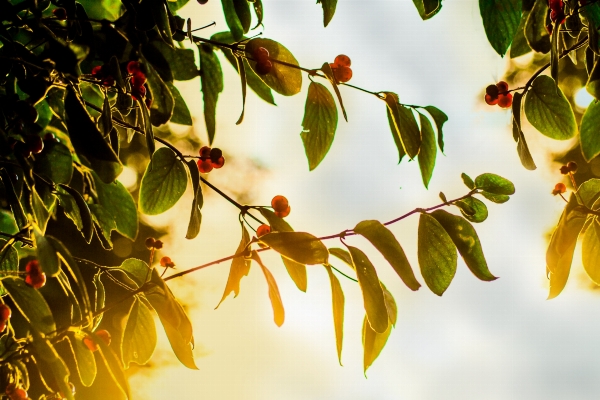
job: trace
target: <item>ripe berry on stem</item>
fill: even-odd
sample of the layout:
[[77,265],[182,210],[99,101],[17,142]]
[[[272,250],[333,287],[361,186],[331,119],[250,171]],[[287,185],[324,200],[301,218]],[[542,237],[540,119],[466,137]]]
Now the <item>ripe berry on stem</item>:
[[349,81],[352,77],[352,72],[351,68],[342,66],[335,68],[332,69],[336,80],[340,83],[344,83]]
[[160,263],[161,266],[167,268],[174,268],[175,266],[174,262],[170,259],[170,257],[165,256],[161,258]]
[[46,276],[42,269],[37,260],[32,260],[27,263],[25,270],[26,274],[25,283],[35,289],[38,289],[44,286],[46,282]]
[[141,72],[140,65],[138,61],[130,61],[127,65],[127,70],[129,74],[134,74],[137,72]]
[[272,206],[275,212],[283,212],[289,207],[289,203],[286,197],[281,195],[277,195],[275,196],[274,196],[271,202],[271,206]]
[[285,210],[281,211],[275,211],[275,215],[278,217],[283,218],[288,216],[291,210],[291,208],[289,205]]
[[271,61],[267,59],[261,62],[257,62],[256,67],[256,73],[260,75],[265,75],[269,73],[272,69],[273,65]]
[[163,247],[163,242],[160,240],[155,240],[154,244],[154,248],[157,249],[162,249]]
[[212,163],[210,159],[203,160],[201,159],[197,161],[198,168],[200,173],[209,173],[214,168]]
[[345,55],[341,54],[337,56],[336,57],[334,61],[334,65],[341,67],[350,67],[351,65],[351,61],[349,57]]
[[566,187],[562,182],[561,184],[560,182],[556,184],[553,191],[552,190],[552,194],[556,196],[556,195],[565,193],[566,191]]
[[498,105],[502,108],[510,108],[512,104],[512,101],[513,97],[511,93],[508,93],[504,95],[499,95],[498,101]]
[[152,237],[148,237],[145,241],[145,246],[149,249],[153,249],[155,245],[155,239]]
[[265,235],[271,232],[271,228],[269,225],[263,224],[261,225],[260,225],[256,231],[258,237],[264,236]]
[[262,47],[257,47],[259,48],[256,48],[253,54],[254,59],[258,62],[263,62],[269,60],[269,52],[266,48]]
[[212,149],[208,146],[203,146],[199,151],[199,155],[203,158],[210,158],[211,150]]
[[0,320],[1,322],[5,322],[9,320],[11,317],[12,313],[11,309],[8,305],[4,304],[0,304]]
[[568,168],[569,172],[575,173],[577,171],[578,167],[577,163],[573,161],[571,161],[567,163],[566,167]]

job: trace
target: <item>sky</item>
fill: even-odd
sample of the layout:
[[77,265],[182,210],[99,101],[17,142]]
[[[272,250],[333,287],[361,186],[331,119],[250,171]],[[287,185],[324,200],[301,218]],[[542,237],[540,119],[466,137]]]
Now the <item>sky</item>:
[[[555,183],[563,179],[547,154],[568,148],[573,142],[553,142],[527,126],[524,130],[539,169],[527,172],[519,162],[510,128],[510,113],[483,103],[483,88],[500,80],[509,62],[496,54],[486,40],[476,1],[444,1],[442,11],[430,21],[421,21],[411,1],[340,1],[331,24],[323,29],[321,7],[310,1],[264,0],[265,14],[263,36],[282,42],[305,67],[315,68],[343,53],[352,58],[353,84],[374,91],[396,91],[402,103],[437,106],[450,117],[445,129],[445,155],[439,154],[429,189],[423,188],[417,162],[397,164],[397,153],[389,130],[384,103],[369,95],[341,87],[350,122],[340,120],[332,148],[318,169],[309,172],[300,135],[308,79],[303,75],[303,92],[293,97],[276,96],[277,108],[267,104],[250,92],[243,124],[235,126],[241,107],[240,81],[224,57],[225,89],[218,102],[216,147],[231,155],[231,162],[209,176],[212,182],[228,191],[244,192],[253,204],[267,205],[275,194],[284,194],[293,208],[287,220],[295,229],[319,236],[337,233],[365,219],[390,220],[414,208],[438,205],[441,190],[451,199],[467,193],[459,175],[494,172],[515,182],[516,193],[506,205],[489,204],[490,218],[476,226],[491,272],[501,278],[493,282],[478,281],[459,258],[458,271],[448,291],[440,298],[423,286],[417,293],[409,291],[382,257],[358,237],[347,241],[365,251],[398,304],[398,321],[383,352],[364,377],[362,361],[361,329],[364,312],[360,290],[355,282],[339,277],[346,296],[343,367],[337,362],[329,282],[324,267],[308,267],[308,293],[298,292],[275,253],[262,258],[277,280],[287,316],[281,329],[274,325],[265,280],[256,265],[242,282],[240,296],[227,298],[216,311],[229,271],[228,262],[169,282],[176,296],[188,305],[195,332],[198,372],[178,365],[159,326],[160,341],[150,369],[143,369],[131,378],[132,388],[138,399],[390,399],[444,399],[467,398],[500,399],[588,399],[600,390],[600,347],[594,345],[600,331],[600,310],[595,307],[597,296],[585,279],[577,249],[570,281],[558,299],[546,301],[545,254],[548,233],[557,222],[564,203],[550,194]],[[180,206],[148,221],[159,225],[173,223],[167,245],[180,271],[235,253],[239,240],[237,210],[218,196],[206,194],[201,234],[191,242],[184,239],[191,196],[188,192]],[[207,37],[226,28],[218,0],[211,0],[203,7],[192,1],[183,11],[198,27],[214,20],[218,26],[203,32]],[[391,226],[421,282],[416,255],[417,216]],[[179,85],[196,119],[195,133],[206,142],[198,80]],[[348,272],[340,261],[332,264]]]

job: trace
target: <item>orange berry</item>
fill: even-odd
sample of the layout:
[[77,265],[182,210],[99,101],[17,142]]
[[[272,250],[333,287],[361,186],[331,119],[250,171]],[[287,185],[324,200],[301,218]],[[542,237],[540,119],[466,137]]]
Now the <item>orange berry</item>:
[[289,206],[289,202],[288,202],[287,198],[281,195],[277,195],[275,196],[274,196],[271,202],[271,206],[272,206],[275,212],[282,212],[286,210]]
[[8,395],[10,400],[26,400],[29,398],[28,395],[27,391],[26,391],[22,388],[16,388],[9,394]]
[[336,79],[339,83],[344,83],[349,81],[352,77],[352,72],[351,68],[342,66],[339,67],[332,70]]
[[132,77],[131,79],[131,83],[133,87],[140,87],[144,85],[147,81],[146,75],[142,72],[138,70],[139,71],[134,72]]
[[489,105],[494,105],[498,104],[498,97],[494,98],[491,95],[487,94],[485,96],[485,102]]
[[109,344],[110,346],[111,340],[111,334],[106,330],[99,330],[94,333],[108,346]]
[[4,304],[0,304],[0,322],[4,322],[8,321],[11,317],[12,312],[10,307],[8,305]]
[[161,258],[160,263],[161,266],[167,268],[174,268],[175,266],[175,265],[171,259],[170,258],[170,257],[165,256]]
[[265,235],[271,232],[271,228],[269,225],[263,224],[259,226],[256,232],[258,237],[264,236]]
[[504,95],[499,95],[498,100],[498,105],[502,108],[510,108],[512,104],[512,101],[513,97],[511,93],[508,93]]
[[197,164],[200,173],[209,173],[213,168],[212,161],[211,163],[210,159],[205,159],[207,160],[198,160]]
[[83,344],[91,351],[93,352],[97,351],[99,347],[98,346],[94,341],[91,336],[86,336],[83,340]]
[[501,81],[496,84],[496,85],[498,89],[498,92],[501,93],[508,91],[509,86],[508,85],[505,81]]
[[557,183],[555,186],[553,191],[552,192],[553,195],[556,195],[561,194],[566,192],[566,186],[562,183]]
[[341,54],[335,57],[334,64],[335,64],[340,67],[350,67],[351,65],[351,61],[349,57],[345,55]]
[[283,218],[289,215],[290,211],[291,211],[291,207],[289,205],[285,210],[280,212],[276,211],[275,214],[278,217]]

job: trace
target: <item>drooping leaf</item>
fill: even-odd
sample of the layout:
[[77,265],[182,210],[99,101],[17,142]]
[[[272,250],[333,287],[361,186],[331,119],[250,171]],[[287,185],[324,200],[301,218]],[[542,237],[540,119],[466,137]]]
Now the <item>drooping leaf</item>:
[[[271,71],[265,75],[258,75],[269,87],[282,95],[289,96],[297,94],[301,90],[302,82],[302,74],[300,70],[277,62],[280,61],[297,66],[299,66],[298,62],[289,50],[279,43],[270,39],[256,38],[247,42],[245,49],[247,54],[252,55],[258,47],[263,47],[267,49],[273,64]],[[256,73],[256,61],[249,61],[251,67]]]
[[48,277],[55,277],[58,273],[60,269],[59,260],[58,256],[51,242],[34,226],[34,234],[36,245],[36,256],[40,263],[41,268]]
[[366,315],[363,324],[362,336],[364,356],[363,357],[363,367],[365,375],[368,368],[370,367],[380,354],[384,347],[391,332],[392,324],[389,322],[387,329],[382,333],[378,333],[372,329],[368,322]]
[[141,211],[149,215],[157,215],[171,208],[178,201],[185,191],[187,184],[187,176],[184,164],[171,149],[164,147],[159,149],[154,153],[141,181],[139,206]]
[[169,122],[171,122],[188,126],[192,126],[193,123],[191,115],[187,105],[185,101],[176,87],[171,83],[167,83],[167,85],[174,98],[174,107],[172,116]]
[[246,99],[247,87],[247,82],[246,78],[245,65],[241,57],[236,57],[236,62],[241,82],[242,94],[242,110],[237,122],[236,121],[236,126],[242,123],[244,116]]
[[418,154],[421,144],[421,134],[413,113],[410,109],[400,105],[398,96],[394,93],[388,92],[381,92],[385,96],[384,101],[385,101],[391,116],[394,123],[395,131],[394,133],[400,138],[404,152],[412,159]]
[[308,233],[302,232],[272,232],[259,238],[259,241],[272,248],[283,256],[302,264],[322,264],[327,263],[329,253],[323,243],[316,237]]
[[[234,292],[234,299],[239,294],[240,288],[240,282],[243,277],[248,275],[250,269],[251,261],[244,256],[233,258],[227,283],[222,297],[219,303],[215,308],[216,310],[226,297],[232,292]],[[242,237],[239,245],[236,251],[237,254],[245,250],[250,241],[250,237],[246,229],[243,224],[241,224],[242,230]]]
[[[107,185],[101,181],[98,176],[92,173],[94,180],[99,203],[115,222],[115,229],[124,236],[134,241],[138,231],[138,223],[137,208],[132,196],[120,181],[116,181]],[[110,231],[107,233],[110,235]]]
[[510,51],[510,58],[516,58],[520,56],[528,53],[532,51],[525,37],[525,28],[527,20],[529,16],[530,11],[523,11],[518,27],[512,40]]
[[381,333],[385,332],[389,326],[389,322],[383,292],[375,269],[365,254],[358,248],[351,246],[347,246],[351,256],[354,268],[356,272],[358,280],[362,293],[364,306],[370,327],[376,332]]
[[288,273],[298,288],[298,289],[305,293],[307,289],[307,274],[305,265],[294,261],[288,258],[282,256],[281,258]]
[[421,140],[422,140],[418,157],[418,161],[424,186],[427,188],[431,179],[435,165],[437,152],[435,133],[428,118],[426,118],[423,114],[419,113],[421,132]]
[[485,173],[476,177],[475,182],[475,187],[478,189],[489,192],[494,194],[507,195],[511,195],[515,193],[515,188],[512,182],[507,179],[495,174],[491,173]]
[[235,11],[237,15],[241,25],[244,33],[246,33],[249,31],[251,24],[251,16],[250,7],[247,0],[233,0],[234,4]]
[[48,368],[44,368],[44,372],[40,371],[44,376],[51,375],[66,399],[69,400],[75,400],[69,385],[69,372],[67,367],[50,341],[41,335],[37,327],[32,323],[32,329],[31,331],[33,339],[32,344],[36,354],[45,364]]
[[418,231],[418,259],[422,275],[427,285],[432,292],[440,296],[444,293],[449,286],[456,272],[457,264],[457,254],[455,246],[447,232],[435,218],[428,214],[422,213],[420,217]]
[[477,233],[471,224],[462,217],[453,215],[443,210],[435,210],[430,215],[436,219],[449,235],[465,262],[467,266],[478,279],[485,281],[492,281],[498,279],[489,270],[481,246]]
[[600,283],[600,266],[599,262],[600,258],[600,225],[598,222],[597,217],[593,217],[591,222],[584,234],[582,245],[582,260],[585,271],[592,281],[597,285]]
[[525,37],[530,48],[536,52],[545,54],[549,52],[551,47],[551,43],[548,31],[546,29],[546,19],[548,12],[548,4],[547,0],[536,0],[528,16],[524,29]]
[[354,268],[354,265],[353,265],[351,256],[349,252],[343,249],[339,248],[329,248],[328,250],[331,255],[333,255],[341,260],[345,263],[352,268]]
[[366,220],[359,223],[354,227],[353,231],[363,236],[372,243],[390,264],[394,269],[398,275],[409,288],[414,291],[418,290],[421,285],[416,279],[414,273],[404,252],[400,244],[391,231],[378,221],[374,220]]
[[73,172],[73,158],[68,147],[59,142],[51,141],[45,141],[44,148],[41,154],[37,155],[35,159],[34,170],[36,173],[47,178],[56,184],[68,184],[71,180]]
[[512,111],[513,115],[513,137],[517,144],[517,151],[521,162],[524,167],[529,170],[534,170],[537,168],[527,145],[526,140],[521,127],[521,106],[523,94],[516,92],[513,95]]
[[140,365],[146,364],[150,359],[156,346],[157,340],[156,328],[153,317],[149,309],[137,298],[136,299],[128,317],[123,337],[123,341],[121,345],[123,363],[127,369],[132,361]]
[[190,218],[186,235],[186,239],[194,239],[199,233],[202,220],[201,208],[202,208],[204,202],[203,197],[202,188],[200,184],[200,179],[199,172],[195,160],[188,160],[186,163],[191,179],[194,192],[194,200],[193,198],[190,214]]
[[337,109],[332,95],[326,87],[316,82],[311,82],[308,91],[305,107],[305,113],[302,123],[303,129],[301,135],[309,165],[309,171],[315,169],[325,157],[333,142],[337,125],[338,119]]
[[[148,151],[150,158],[154,154],[156,147],[154,139],[153,123],[150,115],[150,111],[146,103],[143,99],[138,99],[136,101],[141,114],[143,123],[144,129],[145,140]],[[137,119],[137,110],[136,112],[136,121]]]
[[0,176],[3,185],[7,203],[10,207],[15,220],[18,227],[18,229],[22,229],[28,224],[28,220],[26,216],[20,201],[15,191],[13,180],[8,172],[5,168],[0,168]]
[[235,9],[234,0],[221,0],[223,9],[223,13],[228,27],[233,37],[236,41],[242,39],[244,32],[241,22],[237,14]]
[[83,199],[83,197],[75,190],[65,185],[59,185],[56,194],[66,216],[71,219],[77,228],[82,234],[87,243],[90,243],[93,233],[93,227],[91,214],[88,206]]
[[337,0],[317,0],[317,4],[320,3],[322,4],[324,16],[323,20],[324,26],[325,28],[329,24],[334,15],[336,8],[337,4]]
[[437,135],[438,133],[437,139],[439,148],[442,153],[444,152],[443,126],[448,120],[448,116],[443,112],[437,108],[433,106],[426,106],[425,109],[431,116],[433,119],[437,129]]
[[483,202],[476,198],[472,197],[467,198],[459,201],[454,204],[458,207],[465,218],[472,222],[480,223],[487,219],[488,213],[487,206]]
[[27,285],[23,279],[11,276],[5,276],[0,281],[19,311],[32,326],[34,328],[45,334],[49,334],[55,331],[56,327],[53,316],[47,303],[39,291]]
[[494,49],[499,55],[503,57],[508,49],[518,28],[521,17],[522,7],[521,0],[479,0],[479,6],[487,38]]
[[533,126],[543,134],[551,138],[559,140],[565,140],[571,138],[577,134],[577,126],[574,113],[572,108],[562,91],[551,77],[544,75],[540,75],[533,81],[532,86],[525,98],[524,110],[528,120]]
[[389,127],[393,137],[395,145],[397,149],[399,158],[398,163],[399,165],[402,160],[406,154],[400,137],[400,133],[397,131],[395,123],[389,107],[386,107],[386,111],[388,122]]
[[332,295],[332,303],[334,327],[336,339],[336,348],[340,365],[342,365],[341,360],[343,337],[344,308],[345,304],[345,297],[338,279],[333,273],[331,267],[327,265],[325,265],[330,280]]
[[412,0],[419,14],[423,20],[427,20],[431,18],[437,14],[441,10],[442,6],[441,0]]
[[385,286],[382,282],[380,282],[384,295],[385,302],[389,320],[391,325],[395,326],[397,319],[397,305],[395,300],[393,296],[389,290]]
[[153,126],[159,126],[167,123],[171,119],[175,104],[174,98],[165,82],[150,63],[143,59],[147,70],[147,84],[152,96],[152,103],[150,107],[150,121]]
[[81,334],[77,334],[73,332],[69,332],[67,336],[72,349],[80,379],[83,386],[90,387],[93,383],[96,377],[97,371],[97,367],[94,355],[83,342],[85,335]]
[[326,62],[322,65],[321,70],[325,75],[330,82],[333,88],[341,108],[345,120],[348,121],[347,115],[340,92],[338,86],[339,82],[338,82],[332,69],[330,64]]
[[223,90],[223,73],[218,59],[211,46],[202,44],[198,46],[200,57],[201,75],[200,73],[204,106],[204,117],[208,134],[209,144],[213,143],[216,129],[216,107],[219,95]]
[[580,141],[582,153],[586,161],[590,161],[600,153],[600,135],[598,135],[598,129],[600,122],[600,102],[593,100],[587,108],[582,118],[581,123]]
[[50,193],[49,196],[51,199],[51,209],[46,208],[46,206],[37,191],[37,187],[32,187],[31,194],[31,205],[34,217],[42,234],[46,231],[47,224],[50,217],[50,211],[54,208],[55,202],[55,196]]
[[122,362],[107,344],[99,337],[94,333],[88,333],[99,347],[99,354],[105,365],[110,375],[119,388],[125,395],[127,399],[131,399],[129,383],[124,372]]
[[276,216],[274,212],[267,208],[261,207],[257,210],[266,218],[271,228],[271,232],[293,232],[293,229],[285,219]]
[[275,324],[280,327],[284,323],[285,317],[285,313],[284,309],[278,288],[277,284],[273,276],[266,266],[262,262],[257,252],[253,250],[252,255],[252,259],[258,263],[262,270],[268,285],[269,290],[268,292],[273,311]]
[[550,281],[550,289],[548,299],[551,299],[559,295],[566,285],[569,276],[571,265],[573,255],[579,234],[584,225],[587,215],[577,210],[578,204],[575,194],[571,194],[569,201],[561,216],[557,227],[553,233],[546,254],[546,261],[547,269]]
[[555,27],[552,35],[551,36],[550,64],[550,74],[552,78],[555,82],[558,82],[559,64],[559,48],[560,42],[559,42],[561,26],[563,26],[559,24],[555,24]]

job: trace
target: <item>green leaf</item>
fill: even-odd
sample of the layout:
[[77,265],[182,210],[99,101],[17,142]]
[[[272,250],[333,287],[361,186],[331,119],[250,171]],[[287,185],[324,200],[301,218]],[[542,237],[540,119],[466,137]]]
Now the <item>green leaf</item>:
[[222,4],[223,11],[227,25],[233,37],[236,41],[241,40],[244,32],[240,19],[237,14],[235,9],[234,0],[221,0]]
[[437,129],[438,138],[437,139],[439,148],[442,153],[444,152],[443,127],[443,125],[449,120],[446,114],[437,108],[433,106],[427,106],[423,108],[430,114],[433,119]]
[[307,274],[305,265],[292,260],[282,256],[281,258],[288,273],[300,291],[306,292],[307,288]]
[[197,167],[196,161],[192,159],[187,161],[186,164],[188,168],[192,182],[194,193],[194,197],[191,208],[190,218],[186,235],[186,239],[192,239],[196,237],[200,230],[202,219],[201,209],[203,205],[203,197],[202,188],[200,184],[200,180],[199,171]]
[[527,42],[530,48],[537,52],[545,54],[549,52],[551,48],[551,44],[550,37],[546,29],[546,20],[548,13],[548,4],[547,0],[535,0],[534,5],[528,16],[527,20],[525,24],[524,33]]
[[376,332],[381,333],[385,332],[388,328],[390,324],[388,318],[387,310],[383,293],[376,271],[372,264],[365,254],[358,248],[346,245],[351,255],[353,265],[356,272],[359,284],[362,292],[364,307],[370,327]]
[[599,207],[595,204],[600,195],[600,179],[596,178],[593,178],[581,183],[576,193],[576,196],[580,204],[584,205],[585,207],[596,210]]
[[475,188],[475,184],[471,178],[465,173],[463,173],[462,172],[461,177],[465,185],[466,186],[471,190],[473,190]]
[[521,106],[523,94],[515,92],[513,96],[512,112],[513,114],[513,137],[516,142],[517,140],[517,151],[521,162],[524,167],[529,170],[534,170],[537,168],[527,145],[525,137],[521,128]]
[[166,83],[173,96],[174,100],[174,107],[172,116],[170,122],[179,124],[183,125],[192,126],[193,123],[191,115],[187,105],[185,101],[176,87],[170,83]]
[[381,92],[385,96],[384,101],[385,101],[393,121],[395,130],[393,134],[397,136],[402,144],[403,150],[411,159],[417,156],[421,145],[421,134],[415,118],[413,112],[409,109],[399,104],[399,99],[397,94],[389,92]]
[[322,264],[327,263],[329,253],[323,243],[316,237],[308,233],[302,232],[272,232],[259,238],[259,241],[272,248],[283,256],[302,264]]
[[560,48],[559,50],[560,42],[559,40],[560,36],[560,30],[562,25],[558,24],[555,24],[554,32],[551,36],[550,66],[550,74],[553,80],[557,82],[558,81],[559,65],[559,54]]
[[432,292],[440,296],[444,293],[449,286],[456,272],[457,264],[457,255],[456,248],[450,237],[444,228],[435,218],[428,214],[422,213],[420,217],[418,231],[418,259],[422,275],[427,285]]
[[[248,275],[250,269],[251,263],[250,259],[248,259],[242,256],[234,258],[231,265],[229,275],[223,295],[219,303],[215,308],[216,310],[220,305],[231,292],[234,292],[234,299],[239,294],[240,288],[240,282],[243,277]],[[250,238],[248,232],[241,222],[242,232],[242,237],[235,254],[238,254],[245,250],[250,242]]]
[[327,27],[334,15],[336,8],[337,4],[337,0],[317,0],[317,4],[321,3],[323,8],[324,17],[323,19],[324,27]]
[[577,210],[578,206],[578,202],[575,195],[571,194],[569,201],[561,216],[557,227],[553,233],[546,254],[546,262],[547,270],[550,281],[550,288],[548,300],[558,296],[565,286],[569,276],[571,264],[578,236],[584,225],[587,215]]
[[258,263],[262,270],[268,285],[269,290],[268,292],[273,311],[275,324],[279,327],[284,323],[285,317],[285,313],[284,309],[278,288],[277,284],[273,276],[266,266],[262,262],[257,252],[253,250],[252,255],[252,259]]
[[532,86],[525,98],[524,110],[528,120],[533,126],[543,134],[551,138],[558,140],[564,140],[569,139],[577,134],[577,126],[573,109],[562,91],[550,76],[540,75],[533,81]]
[[440,11],[442,7],[441,0],[412,0],[419,14],[423,20],[428,20],[434,16]]
[[89,334],[98,346],[100,355],[105,364],[108,371],[116,384],[125,395],[127,399],[131,399],[129,384],[124,372],[122,363],[114,352],[108,346],[105,342],[94,333]]
[[245,107],[247,88],[246,74],[245,69],[245,65],[241,57],[236,57],[237,69],[238,69],[241,83],[242,99],[242,110],[240,116],[235,124],[238,125],[242,123],[244,117]]
[[[589,62],[593,64],[592,68],[588,70],[588,79],[586,84],[586,88],[587,92],[593,96],[597,101],[600,97],[600,58],[594,55],[595,53],[591,52]],[[586,56],[586,61],[588,61],[587,58],[587,53]]]
[[31,331],[33,339],[32,344],[36,354],[45,364],[47,368],[42,368],[43,372],[41,370],[42,375],[51,374],[54,381],[67,400],[75,400],[69,385],[69,372],[67,367],[49,340],[43,337],[38,331],[37,327],[32,322],[32,331]]
[[498,175],[491,173],[485,173],[476,177],[475,182],[475,188],[486,191],[494,194],[507,195],[511,195],[515,193],[515,188],[512,182]]
[[234,4],[235,11],[237,15],[241,25],[244,33],[246,33],[249,31],[251,24],[251,16],[250,7],[247,0],[233,0]]
[[39,291],[27,285],[23,279],[10,276],[2,278],[0,281],[19,311],[32,326],[34,328],[45,334],[50,334],[56,331],[56,326],[52,314],[48,305]]
[[374,220],[365,220],[356,225],[353,231],[363,236],[372,243],[390,264],[394,269],[398,275],[409,288],[414,291],[418,290],[421,285],[416,279],[408,260],[400,244],[391,231],[378,221]]
[[512,40],[510,51],[510,58],[516,58],[532,51],[525,37],[525,28],[528,17],[530,13],[529,11],[523,11],[518,27]]
[[175,47],[171,47],[164,42],[159,40],[155,40],[149,43],[152,47],[156,48],[164,58],[167,63],[172,74],[172,78],[178,81],[184,81],[193,79],[199,75],[199,71],[196,65],[194,51],[190,49],[186,49]]
[[209,144],[213,142],[216,130],[216,107],[219,95],[223,90],[223,75],[220,63],[211,46],[202,44],[198,46],[200,57],[201,75],[201,82],[204,106],[204,117],[208,134]]
[[87,243],[90,243],[93,233],[93,226],[91,213],[87,204],[79,192],[65,185],[58,185],[56,194],[63,209],[66,216],[73,221],[77,228],[82,234]]
[[406,154],[403,147],[399,132],[397,131],[395,123],[389,107],[386,107],[386,111],[388,122],[389,127],[397,149],[399,157],[398,164],[400,163],[402,159]]
[[501,204],[506,202],[510,200],[510,196],[502,194],[495,194],[484,191],[481,192],[481,196],[482,195],[487,199],[495,203]]
[[109,214],[115,223],[115,228],[120,234],[134,241],[138,231],[138,219],[136,206],[132,196],[120,181],[116,181],[112,183],[108,184],[103,183],[96,174],[92,173],[95,183],[99,203]]
[[435,165],[437,152],[435,133],[428,118],[426,118],[423,114],[419,113],[421,132],[421,138],[422,140],[418,157],[418,161],[421,172],[423,183],[427,189],[432,176]]
[[80,159],[83,158],[88,161],[91,167],[106,184],[114,181],[122,171],[123,167],[118,157],[114,152],[109,144],[107,143],[83,105],[82,101],[71,86],[68,86],[65,101],[66,124],[71,142]]
[[467,266],[478,279],[485,281],[492,281],[498,278],[490,274],[481,246],[477,233],[471,224],[462,217],[453,215],[443,210],[437,210],[429,214],[436,219],[449,235],[465,262]]
[[[141,114],[144,130],[145,140],[148,152],[150,157],[154,154],[156,147],[154,139],[154,135],[150,113],[150,112],[146,103],[143,99],[137,99],[136,102]],[[137,123],[138,116],[136,109],[135,114],[135,122]],[[129,136],[127,140],[130,140]]]
[[582,118],[581,123],[580,141],[582,153],[586,161],[589,162],[599,154],[600,154],[600,135],[598,135],[598,127],[600,123],[600,102],[593,100],[587,108]]
[[309,164],[309,170],[314,170],[325,157],[333,142],[337,125],[338,119],[337,109],[333,97],[329,91],[325,86],[315,82],[311,82],[308,91],[305,107],[305,114],[302,122],[303,130],[300,135],[302,139]]
[[36,256],[45,274],[50,277],[54,277],[59,274],[60,268],[59,259],[55,249],[54,248],[51,243],[35,226],[34,228],[34,233],[36,245]]
[[69,149],[64,144],[53,141],[45,141],[43,152],[35,157],[34,170],[36,173],[47,178],[56,184],[68,184],[71,180],[73,172],[73,158]]
[[166,333],[172,348],[175,354],[181,363],[188,368],[193,369],[197,369],[192,352],[193,340],[193,333],[191,323],[183,308],[175,298],[165,282],[160,278],[156,269],[153,269],[151,282],[156,285],[145,291],[146,297],[158,314]]
[[521,17],[521,11],[522,9],[521,0],[479,0],[479,5],[484,27],[488,40],[496,52],[503,57],[508,49],[518,28]]
[[5,168],[0,168],[0,177],[2,181],[4,188],[4,192],[6,200],[11,209],[12,213],[17,224],[19,230],[23,228],[28,225],[28,220],[26,216],[20,201],[15,191],[13,183],[9,173]]
[[[14,246],[3,239],[0,239],[0,271],[4,272],[4,275],[9,275],[18,271],[18,253]],[[0,296],[3,296],[7,294],[3,287],[0,284]]]
[[[41,232],[44,233],[46,229],[47,224],[50,217],[50,210],[46,208],[44,203],[37,191],[36,187],[33,187],[31,193],[31,204],[34,217]],[[55,197],[53,194],[49,194],[52,202],[51,205],[51,209],[53,209],[55,204]]]
[[139,287],[143,286],[151,275],[151,270],[148,265],[144,261],[134,258],[130,258],[123,261],[119,268],[127,273],[129,277],[133,279],[137,285]]
[[339,363],[342,365],[341,360],[343,337],[344,308],[345,304],[345,297],[338,279],[333,273],[331,267],[328,265],[324,265],[327,271],[330,280],[332,295],[332,304],[334,327],[336,339],[336,346]]
[[157,340],[156,328],[153,317],[150,311],[138,298],[136,298],[128,318],[123,336],[123,341],[121,345],[123,363],[127,369],[132,361],[140,365],[145,365],[150,359],[156,346]]
[[147,79],[147,83],[153,101],[150,107],[150,121],[153,126],[159,126],[167,123],[171,119],[175,104],[173,96],[165,82],[159,75],[152,65],[146,60],[142,58],[146,67],[147,71],[146,75]]
[[348,120],[347,115],[340,92],[338,87],[339,83],[337,80],[329,63],[327,62],[322,64],[321,70],[325,75],[331,84],[333,88],[339,103],[342,110],[342,113],[347,123]]
[[[289,50],[279,43],[270,39],[256,38],[248,41],[245,48],[246,54],[251,56],[258,47],[264,47],[269,51],[270,57],[273,61],[273,67],[268,74],[259,76],[267,86],[279,93],[286,96],[294,95],[300,92],[302,85],[302,73],[300,69],[295,68],[276,62],[280,61],[297,66],[299,66],[298,62]],[[256,72],[256,62],[251,60],[249,63],[253,71]]]
[[259,207],[258,210],[267,220],[271,228],[271,232],[293,232],[293,229],[285,219],[276,216],[274,212],[267,208]]
[[94,227],[99,240],[100,240],[103,247],[107,250],[112,250],[111,232],[117,228],[116,223],[114,219],[109,210],[98,204],[90,204],[89,208],[92,215],[92,218],[95,224]]
[[585,271],[593,282],[597,285],[600,283],[600,262],[599,264],[600,256],[600,225],[598,222],[597,217],[593,217],[591,221],[590,225],[585,232],[582,243],[582,260]]
[[460,209],[463,216],[472,222],[480,223],[487,219],[488,213],[487,206],[481,201],[473,197],[469,197],[454,203]]
[[97,367],[94,355],[83,342],[86,335],[82,334],[77,334],[73,332],[68,332],[68,337],[75,359],[78,373],[83,386],[90,387],[94,382],[97,372]]
[[367,320],[366,315],[363,322],[362,338],[364,355],[363,356],[363,365],[365,376],[367,370],[377,358],[383,349],[391,332],[392,324],[389,322],[387,329],[382,333],[378,333],[372,329]]
[[184,164],[171,149],[164,147],[157,150],[154,154],[145,172],[141,182],[139,206],[141,211],[149,215],[156,215],[164,212],[174,206],[184,193],[187,186],[187,176]]

